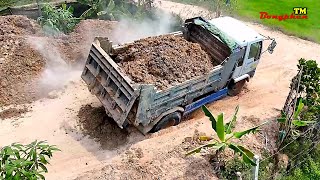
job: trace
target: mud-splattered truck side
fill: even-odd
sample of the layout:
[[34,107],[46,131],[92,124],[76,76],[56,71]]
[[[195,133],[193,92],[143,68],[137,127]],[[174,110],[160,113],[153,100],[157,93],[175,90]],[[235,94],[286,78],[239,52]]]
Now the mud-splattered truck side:
[[[154,132],[167,127],[167,126],[179,124],[183,116],[193,111],[206,104],[222,98],[228,94],[232,96],[238,94],[241,90],[246,81],[253,77],[262,52],[262,42],[265,38],[239,21],[230,17],[222,17],[207,21],[200,17],[185,20],[182,32],[170,33],[177,36],[183,36],[186,40],[197,43],[209,54],[211,58],[219,64],[213,68],[210,72],[202,76],[199,76],[164,90],[157,90],[154,84],[147,84],[135,83],[126,75],[112,58],[116,54],[129,44],[113,46],[111,42],[106,38],[96,38],[91,47],[88,58],[83,71],[82,77],[92,94],[96,95],[105,108],[107,114],[122,128],[130,124],[134,125],[143,133]],[[272,53],[276,43],[273,39],[267,50]]]

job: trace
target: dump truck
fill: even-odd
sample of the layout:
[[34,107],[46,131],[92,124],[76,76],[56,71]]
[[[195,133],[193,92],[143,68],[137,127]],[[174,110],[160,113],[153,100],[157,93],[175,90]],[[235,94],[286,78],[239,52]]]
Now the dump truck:
[[210,20],[206,20],[201,17],[197,17],[185,20],[182,31],[170,33],[170,34],[183,37],[187,40],[200,45],[219,65],[215,66],[210,72],[202,76],[196,77],[163,90],[158,90],[154,84],[137,83],[124,73],[113,58],[116,54],[131,43],[127,43],[120,45],[112,45],[108,38],[101,37],[97,37],[92,44],[83,72],[81,76],[91,93],[97,97],[103,105],[107,114],[115,121],[120,128],[124,128],[131,124],[136,127],[144,134],[151,132],[155,132],[170,126],[179,124],[183,118],[195,110],[206,104],[213,102],[228,95],[233,96],[237,95],[241,90],[245,83],[251,79],[254,75],[263,50],[263,41],[268,40],[273,40],[265,51],[272,53],[276,45],[276,41],[272,38],[263,36],[236,19],[229,17],[221,17]]

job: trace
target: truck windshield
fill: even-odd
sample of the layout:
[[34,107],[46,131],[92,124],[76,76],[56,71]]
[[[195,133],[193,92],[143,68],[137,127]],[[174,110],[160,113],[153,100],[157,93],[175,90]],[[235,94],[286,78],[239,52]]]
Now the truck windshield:
[[262,46],[262,41],[258,42],[251,44],[249,55],[248,59],[254,58],[254,60],[258,60],[260,57],[261,50]]

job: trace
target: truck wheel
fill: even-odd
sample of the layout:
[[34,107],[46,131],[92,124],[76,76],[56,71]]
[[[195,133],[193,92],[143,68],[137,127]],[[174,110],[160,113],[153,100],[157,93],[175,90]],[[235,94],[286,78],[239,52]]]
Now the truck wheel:
[[179,124],[181,120],[181,113],[179,112],[174,112],[172,113],[167,115],[160,120],[153,128],[150,132],[153,133],[171,126],[174,126]]
[[239,94],[244,86],[246,81],[246,79],[244,79],[236,83],[233,83],[229,86],[228,91],[228,95],[231,96],[235,96]]

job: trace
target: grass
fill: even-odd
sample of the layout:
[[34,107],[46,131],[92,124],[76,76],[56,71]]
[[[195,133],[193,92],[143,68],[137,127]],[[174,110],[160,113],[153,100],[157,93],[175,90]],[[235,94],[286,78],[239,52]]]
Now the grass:
[[[243,0],[238,2],[238,6],[236,10],[236,13],[241,16],[250,20],[256,21],[271,27],[279,29],[285,33],[320,43],[320,25],[319,21],[320,15],[320,0],[277,0],[279,1],[269,0],[260,1],[252,0]],[[268,14],[281,15],[286,14],[290,15],[293,11],[293,7],[308,7],[308,19],[295,19],[297,20],[289,19],[284,21],[280,21],[276,19],[260,19],[259,14],[260,11],[268,12]]]
[[35,1],[37,0],[0,0],[0,6],[1,8],[13,6],[22,5],[33,3],[37,2]]
[[[257,22],[266,25],[270,27],[281,31],[287,34],[292,35],[315,42],[320,43],[320,25],[319,21],[320,15],[320,0],[277,0],[279,1],[271,0],[265,0],[261,1],[255,0],[229,0],[233,3],[236,2],[236,7],[233,14],[245,20]],[[293,11],[293,7],[308,7],[308,19],[295,19],[297,20],[289,19],[280,21],[276,19],[260,19],[260,15],[259,12],[267,12],[272,15],[282,15],[286,14],[290,15]],[[215,0],[172,0],[172,1],[201,6],[210,10],[213,10]]]
[[[19,6],[23,5],[32,4],[38,2],[35,0],[0,0],[0,9],[3,8],[5,8],[15,6]],[[40,3],[45,2],[53,2],[57,0],[39,0]]]

